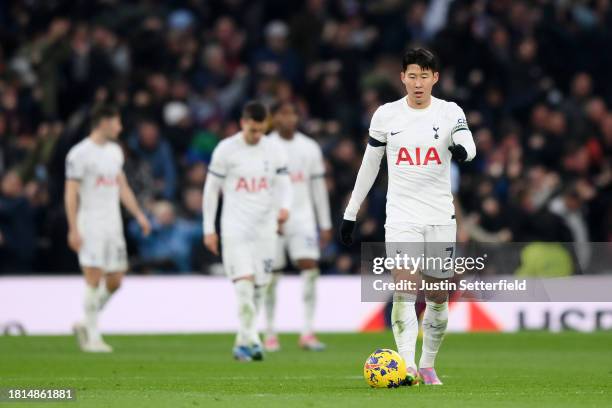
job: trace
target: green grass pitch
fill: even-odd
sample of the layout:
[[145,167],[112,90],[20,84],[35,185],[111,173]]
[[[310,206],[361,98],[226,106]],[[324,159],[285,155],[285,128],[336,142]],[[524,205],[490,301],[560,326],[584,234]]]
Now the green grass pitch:
[[76,389],[76,402],[52,403],[0,403],[0,408],[11,406],[128,407],[386,407],[612,407],[612,332],[590,334],[570,333],[552,334],[537,332],[513,334],[449,334],[438,357],[437,369],[445,385],[438,387],[404,387],[397,389],[369,389],[362,376],[363,364],[368,354],[378,347],[395,348],[391,332],[372,334],[325,334],[320,337],[329,344],[329,350],[319,353],[305,352],[298,349],[295,335],[281,335],[282,352],[267,355],[264,362],[240,363],[232,361],[230,351],[234,338],[229,335],[107,336],[107,341],[115,347],[115,352],[107,355],[82,354],[71,337],[0,337],[0,387],[72,387]]

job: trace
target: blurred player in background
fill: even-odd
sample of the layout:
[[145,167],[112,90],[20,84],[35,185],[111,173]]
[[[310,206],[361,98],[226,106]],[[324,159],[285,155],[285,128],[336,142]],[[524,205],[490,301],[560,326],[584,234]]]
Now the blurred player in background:
[[69,150],[66,160],[65,207],[69,227],[68,242],[71,249],[78,253],[78,258],[87,284],[85,295],[85,318],[83,323],[77,323],[74,328],[80,347],[85,352],[111,352],[112,348],[104,342],[98,330],[98,315],[113,293],[120,287],[122,279],[128,267],[126,246],[124,237],[120,206],[121,202],[135,218],[146,236],[150,231],[150,224],[141,209],[128,183],[123,170],[124,158],[122,150],[116,142],[122,129],[121,119],[117,109],[110,106],[95,107],[92,113],[92,131],[88,137]]
[[291,261],[300,271],[303,283],[304,325],[298,345],[306,350],[321,351],[326,346],[318,340],[314,333],[313,324],[316,301],[316,282],[320,273],[318,262],[320,257],[319,242],[317,235],[317,223],[320,230],[320,244],[325,247],[331,238],[331,222],[329,201],[325,181],[325,167],[321,150],[318,144],[307,136],[297,131],[298,115],[296,106],[289,102],[282,102],[272,106],[272,115],[274,130],[269,137],[276,141],[285,148],[290,159],[288,168],[293,188],[293,199],[290,210],[291,218],[283,226],[278,240],[274,265],[274,273],[266,294],[265,303],[267,325],[265,347],[269,351],[276,351],[280,349],[280,344],[274,329],[274,320],[276,297],[276,288],[280,273],[286,267],[287,251]]
[[[476,148],[463,111],[457,104],[432,97],[431,92],[439,77],[438,60],[429,50],[413,49],[404,54],[401,78],[407,92],[406,97],[379,107],[372,117],[369,132],[369,140],[349,203],[346,208],[341,228],[341,240],[348,245],[352,243],[357,213],[378,174],[382,157],[386,152],[388,167],[388,187],[385,230],[388,256],[393,256],[396,252],[389,249],[396,243],[410,243],[416,252],[409,255],[441,258],[452,257],[456,240],[456,217],[451,190],[451,157],[460,163],[473,159],[476,153]],[[407,380],[410,384],[419,381],[419,374],[425,384],[442,385],[434,369],[434,361],[446,330],[448,318],[448,292],[443,290],[425,291],[426,307],[423,317],[423,345],[418,372],[415,360],[415,352],[418,324],[415,308],[416,293],[398,291],[394,294],[392,314],[392,327],[399,353],[405,360],[409,373]],[[422,274],[425,282],[440,282],[453,276],[453,268],[412,271]],[[396,279],[411,279],[397,270],[393,272]]]
[[258,102],[249,102],[244,106],[240,123],[242,131],[220,142],[213,152],[204,189],[203,209],[204,215],[204,245],[214,254],[219,255],[219,239],[215,227],[215,221],[219,200],[219,193],[223,191],[224,199],[221,218],[222,255],[225,272],[232,281],[236,291],[240,324],[233,353],[236,360],[243,361],[260,360],[264,357],[261,342],[256,326],[257,313],[260,308],[264,293],[270,280],[276,246],[277,232],[283,223],[287,221],[292,198],[292,190],[287,167],[287,157],[284,149],[273,139],[263,137],[268,125],[268,112],[264,105]]

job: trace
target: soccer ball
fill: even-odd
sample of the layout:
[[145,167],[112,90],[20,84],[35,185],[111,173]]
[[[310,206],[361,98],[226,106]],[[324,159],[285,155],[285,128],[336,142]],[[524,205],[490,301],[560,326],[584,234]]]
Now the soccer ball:
[[400,355],[392,349],[378,349],[367,358],[364,367],[364,378],[369,385],[374,388],[395,388],[400,386],[406,378],[407,374],[406,364]]

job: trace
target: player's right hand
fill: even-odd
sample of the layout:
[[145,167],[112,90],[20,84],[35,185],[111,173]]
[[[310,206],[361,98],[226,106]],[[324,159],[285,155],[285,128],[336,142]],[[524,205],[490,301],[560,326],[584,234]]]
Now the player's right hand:
[[340,231],[340,240],[344,245],[349,246],[353,243],[353,236],[355,229],[356,225],[356,221],[352,221],[343,219],[341,224]]
[[216,233],[212,233],[210,234],[206,234],[203,239],[204,245],[210,252],[217,256],[219,255],[219,239],[217,234]]
[[82,244],[82,240],[78,230],[69,230],[68,237],[68,242],[69,246],[73,251],[77,252],[79,251]]

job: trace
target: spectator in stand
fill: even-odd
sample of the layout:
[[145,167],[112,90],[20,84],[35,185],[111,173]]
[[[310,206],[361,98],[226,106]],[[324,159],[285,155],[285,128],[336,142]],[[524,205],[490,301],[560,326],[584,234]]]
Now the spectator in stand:
[[129,148],[133,151],[134,155],[137,159],[148,163],[151,169],[153,175],[156,191],[159,196],[169,200],[174,199],[177,187],[177,177],[173,153],[168,142],[160,134],[158,125],[153,120],[144,120],[139,123],[136,134],[131,137],[129,141]]
[[7,273],[26,273],[32,270],[34,256],[36,248],[37,231],[35,222],[36,210],[30,199],[26,196],[23,183],[17,171],[8,171],[2,178],[0,186],[0,272]]
[[171,272],[188,273],[194,270],[191,262],[194,243],[199,243],[202,233],[202,220],[189,220],[176,217],[174,206],[169,201],[158,201],[153,205],[152,230],[150,235],[146,237],[143,236],[137,223],[131,222],[129,226],[129,233],[137,242],[139,254],[136,264],[146,271],[161,272],[159,271]]

